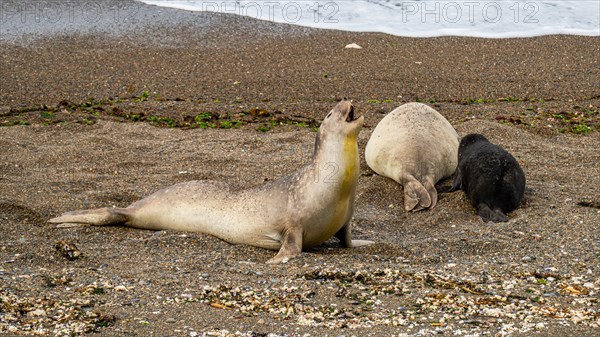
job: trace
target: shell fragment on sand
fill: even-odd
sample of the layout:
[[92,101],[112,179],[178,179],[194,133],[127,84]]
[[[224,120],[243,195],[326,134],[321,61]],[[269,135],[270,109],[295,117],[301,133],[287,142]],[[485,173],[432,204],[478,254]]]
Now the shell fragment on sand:
[[351,43],[353,44],[349,44],[345,46],[345,49],[364,49],[361,46],[355,43]]

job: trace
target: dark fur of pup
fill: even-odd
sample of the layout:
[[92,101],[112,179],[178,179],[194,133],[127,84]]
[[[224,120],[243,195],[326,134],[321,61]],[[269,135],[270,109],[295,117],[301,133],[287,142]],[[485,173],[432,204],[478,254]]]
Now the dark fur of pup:
[[445,192],[451,192],[461,189],[466,193],[471,203],[477,210],[478,215],[485,221],[502,222],[508,221],[507,214],[519,206],[523,197],[526,181],[524,172],[514,157],[500,146],[491,143],[481,134],[469,134],[461,139],[458,151],[458,166],[455,176],[453,186]]

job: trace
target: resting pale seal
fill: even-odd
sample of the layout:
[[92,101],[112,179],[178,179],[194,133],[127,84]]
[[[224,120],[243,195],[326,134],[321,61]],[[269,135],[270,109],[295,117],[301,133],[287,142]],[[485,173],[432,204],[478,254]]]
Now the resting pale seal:
[[469,134],[461,139],[458,154],[458,168],[456,172],[453,185],[447,192],[455,191],[461,189],[466,193],[471,203],[477,210],[478,215],[485,221],[503,222],[508,221],[507,213],[517,208],[520,204],[524,193],[526,181],[524,173],[517,161],[512,155],[499,146],[491,143],[481,134]]
[[437,202],[437,192],[434,186],[439,180],[451,176],[456,169],[459,137],[455,130],[443,116],[429,106],[419,103],[407,103],[397,108],[384,117],[375,128],[366,147],[365,154],[366,161],[370,168],[380,175],[388,177],[403,185],[404,191],[404,204],[407,211],[424,209],[434,207]]
[[343,99],[324,119],[318,132],[312,162],[290,175],[263,187],[242,191],[233,191],[224,183],[193,181],[182,183],[163,189],[125,208],[105,208],[70,212],[48,221],[52,223],[81,223],[95,225],[107,225],[123,223],[128,226],[145,229],[189,231],[209,234],[235,244],[245,244],[280,251],[269,263],[285,262],[307,248],[318,245],[335,235],[344,247],[355,247],[373,243],[369,241],[352,240],[350,220],[353,214],[356,184],[359,176],[359,160],[357,138],[364,121],[363,117],[355,118],[351,102]]

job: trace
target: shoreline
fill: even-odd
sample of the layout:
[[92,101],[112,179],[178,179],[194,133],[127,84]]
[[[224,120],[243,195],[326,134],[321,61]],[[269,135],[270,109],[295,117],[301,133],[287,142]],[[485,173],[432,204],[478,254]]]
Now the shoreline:
[[[256,20],[239,16],[192,12],[158,7],[128,0],[123,6],[135,9],[140,18],[131,23],[126,20],[117,25],[100,21],[80,34],[74,34],[85,22],[59,23],[57,28],[38,26],[42,35],[29,45],[19,46],[8,41],[0,42],[1,64],[5,74],[0,95],[0,109],[40,104],[55,105],[62,101],[83,102],[92,98],[101,99],[139,95],[146,91],[155,92],[166,98],[195,100],[201,98],[231,102],[242,100],[251,104],[269,101],[288,106],[295,102],[325,101],[346,96],[358,101],[445,101],[514,99],[529,100],[588,100],[600,97],[600,64],[595,56],[600,46],[600,37],[558,35],[515,39],[488,39],[459,37],[413,38],[398,37],[380,33],[357,33],[329,30],[322,30]],[[363,46],[361,50],[343,49],[350,42]]]
[[[45,2],[26,0],[18,2],[6,0],[0,8],[0,34],[3,40],[12,40],[15,44],[20,37],[27,36],[32,38],[62,34],[105,34],[113,36],[123,36],[133,34],[145,29],[185,26],[196,29],[226,28],[233,21],[244,22],[247,27],[261,27],[266,29],[265,35],[276,34],[276,30],[287,31],[336,30],[341,32],[370,33],[413,38],[434,38],[440,35],[419,34],[412,35],[414,26],[425,23],[413,17],[421,9],[415,8],[417,12],[409,13],[401,12],[403,32],[410,35],[394,34],[384,30],[358,30],[350,24],[340,23],[340,16],[349,17],[351,8],[342,9],[334,2],[317,9],[307,7],[305,12],[295,17],[291,16],[290,8],[299,10],[300,6],[281,6],[276,3],[250,4],[245,13],[238,3],[229,8],[225,3],[208,2],[202,5],[203,11],[147,4],[137,0],[126,0],[122,1],[104,0],[92,3],[84,0],[75,0],[67,3]],[[558,31],[545,29],[542,35],[526,35],[524,27],[520,27],[521,33],[512,32],[517,35],[494,36],[474,35],[443,35],[448,36],[492,39],[523,38],[538,37],[554,35],[600,37],[600,30],[581,30],[581,34],[577,34],[578,28],[571,31]],[[536,12],[524,19],[519,16],[521,9],[511,7],[503,9],[516,15],[510,23],[517,24],[531,23],[531,19],[545,26],[543,21],[535,20]],[[443,20],[456,25],[451,27],[440,26],[435,28],[445,31],[457,31],[456,24],[460,25],[461,21],[443,16]],[[323,26],[310,25],[319,21]],[[495,25],[500,21],[487,20]],[[304,20],[303,16],[310,16],[311,20]],[[257,16],[251,16],[251,8]],[[306,26],[297,24],[306,22]],[[226,24],[222,26],[221,18]],[[482,17],[488,17],[483,12]]]

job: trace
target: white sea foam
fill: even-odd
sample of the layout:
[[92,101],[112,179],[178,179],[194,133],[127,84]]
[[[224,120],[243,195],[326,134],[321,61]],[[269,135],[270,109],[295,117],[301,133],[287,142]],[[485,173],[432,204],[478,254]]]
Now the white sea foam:
[[368,0],[271,0],[267,1],[195,0],[139,0],[145,3],[194,11],[204,11],[236,14],[263,20],[320,28],[362,32],[382,32],[400,36],[421,37],[447,36],[449,35],[494,38],[524,37],[557,34],[600,36],[600,0],[560,1],[533,1],[521,0],[479,1],[475,0],[463,1],[440,0],[436,1]]

